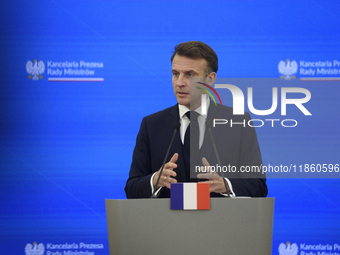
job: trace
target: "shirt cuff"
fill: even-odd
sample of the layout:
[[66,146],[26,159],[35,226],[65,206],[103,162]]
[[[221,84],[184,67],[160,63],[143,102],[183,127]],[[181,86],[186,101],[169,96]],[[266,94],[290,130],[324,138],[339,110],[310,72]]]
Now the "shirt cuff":
[[[232,185],[229,179],[225,178],[224,178],[228,185],[230,189],[231,194],[229,194],[230,197],[236,197],[235,193],[234,193]],[[219,193],[222,195],[227,197],[228,195],[228,194]]]
[[151,194],[153,194],[156,196],[154,197],[158,197],[160,191],[162,187],[158,188],[158,189],[155,193],[155,195],[154,193],[153,176],[154,178],[154,175],[158,172],[156,172],[151,176],[150,180],[151,192]]

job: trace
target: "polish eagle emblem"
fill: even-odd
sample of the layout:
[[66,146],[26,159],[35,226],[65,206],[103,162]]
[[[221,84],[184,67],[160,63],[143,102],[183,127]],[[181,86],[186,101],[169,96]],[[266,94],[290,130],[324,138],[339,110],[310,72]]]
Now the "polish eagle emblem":
[[285,243],[287,244],[281,243],[279,246],[278,250],[280,255],[297,255],[298,253],[298,247],[296,243],[291,244],[290,242]]
[[43,244],[41,244],[43,243],[37,244],[37,242],[32,243],[34,244],[29,243],[26,245],[25,250],[26,255],[43,255],[45,250],[45,248]]
[[291,79],[291,78],[295,79],[297,77],[293,75],[296,73],[297,73],[298,67],[298,65],[296,61],[295,60],[291,61],[288,59],[287,58],[286,62],[282,61],[279,62],[278,67],[279,73],[283,75],[279,77],[282,79]]
[[33,62],[29,60],[26,64],[26,70],[29,75],[28,78],[34,80],[44,79],[43,78],[42,74],[43,74],[45,70],[45,65],[43,61],[39,61],[39,62],[35,59],[34,58]]

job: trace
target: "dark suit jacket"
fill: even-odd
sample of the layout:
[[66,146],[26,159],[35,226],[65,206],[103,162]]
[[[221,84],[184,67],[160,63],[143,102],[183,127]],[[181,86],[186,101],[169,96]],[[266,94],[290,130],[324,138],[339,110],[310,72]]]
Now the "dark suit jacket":
[[[174,131],[174,127],[179,120],[179,115],[178,104],[174,106],[166,109],[143,118],[139,132],[137,136],[129,177],[126,184],[125,190],[127,198],[149,198],[151,194],[150,179],[153,173],[159,170],[162,164],[172,137]],[[245,115],[232,115],[232,107],[210,104],[208,112],[208,119],[218,152],[222,166],[235,166],[238,171],[241,166],[260,166],[262,163],[261,155],[256,134],[255,129],[249,126],[250,115],[246,112]],[[237,196],[263,197],[267,195],[267,189],[265,175],[259,174],[251,175],[239,172],[234,174],[225,173],[225,177],[229,178],[232,184],[234,192]],[[168,158],[166,162],[168,162],[174,153],[178,153],[179,157],[176,163],[178,166],[175,170],[177,174],[176,178],[178,182],[183,182],[190,181],[184,168],[184,161],[181,141],[179,132],[177,132]],[[201,155],[207,158],[210,165],[216,165],[216,158],[211,141],[210,135],[207,128],[204,138]],[[218,119],[227,119],[229,124],[212,126],[213,118]],[[169,189],[162,187],[160,197],[169,197],[170,194]],[[234,124],[230,126],[230,119],[235,123],[245,123],[245,128],[243,124]],[[220,194],[212,193],[211,196],[220,196]]]

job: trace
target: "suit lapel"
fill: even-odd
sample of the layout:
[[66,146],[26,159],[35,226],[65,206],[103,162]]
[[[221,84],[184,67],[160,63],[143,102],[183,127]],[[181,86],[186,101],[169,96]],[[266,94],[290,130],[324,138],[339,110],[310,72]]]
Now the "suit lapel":
[[[178,130],[176,134],[170,151],[169,158],[169,159],[175,154],[173,153],[178,153],[179,157],[176,163],[179,166],[175,170],[177,174],[177,181],[180,182],[184,181],[186,179],[184,159],[183,158],[182,143],[180,137],[180,131]],[[169,144],[171,140],[174,132],[174,127],[179,121],[180,120],[179,115],[178,105],[176,104],[171,110],[169,115],[166,120],[167,132],[169,142]]]

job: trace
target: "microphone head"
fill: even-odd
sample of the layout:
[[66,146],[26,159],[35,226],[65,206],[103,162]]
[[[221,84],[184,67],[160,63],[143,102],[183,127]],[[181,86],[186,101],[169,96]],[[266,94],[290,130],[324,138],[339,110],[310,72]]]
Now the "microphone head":
[[208,121],[207,119],[205,123],[206,124],[206,128],[209,129],[211,128],[209,127],[211,127],[209,122]]
[[180,130],[179,129],[181,125],[181,123],[179,122],[175,124],[174,129]]

